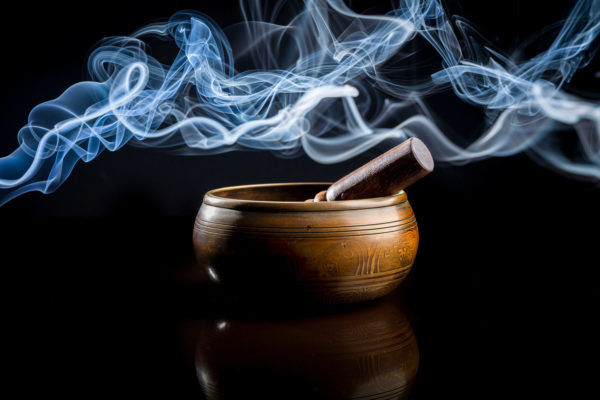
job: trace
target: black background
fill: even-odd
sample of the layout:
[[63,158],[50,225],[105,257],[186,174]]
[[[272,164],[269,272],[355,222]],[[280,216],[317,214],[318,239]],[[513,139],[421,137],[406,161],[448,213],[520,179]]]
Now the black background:
[[[285,161],[268,153],[232,153],[202,157],[177,157],[161,151],[126,147],[115,153],[106,152],[91,163],[78,165],[68,180],[54,194],[29,193],[0,207],[1,232],[2,354],[4,390],[16,389],[22,396],[57,394],[66,397],[124,394],[139,397],[158,394],[166,398],[203,398],[191,368],[183,362],[178,341],[183,297],[175,276],[190,263],[193,219],[205,192],[211,188],[239,184],[290,181],[333,181],[380,152],[376,149],[338,165],[320,165],[305,157]],[[419,222],[421,242],[417,261],[405,287],[421,353],[421,365],[412,398],[454,395],[482,399],[504,395],[586,395],[595,392],[597,383],[599,282],[598,231],[600,223],[598,183],[573,180],[540,167],[525,155],[492,159],[461,167],[439,165],[434,173],[407,191]],[[0,95],[0,150],[4,156],[16,147],[16,132],[26,121],[28,112],[38,103],[56,97],[71,84],[86,78],[84,60],[96,41],[106,36],[125,35],[152,21],[164,19],[180,9],[198,9],[225,26],[240,20],[236,2],[126,2],[107,1],[72,5],[15,3],[1,25],[3,85]],[[566,16],[573,2],[460,1],[445,4],[450,12],[470,19],[495,46],[508,52],[524,38]],[[473,131],[484,127],[478,113],[447,93],[427,100],[438,111],[444,128]],[[582,71],[567,89],[575,93],[598,94],[593,64]],[[356,10],[364,10],[369,3],[355,3]]]

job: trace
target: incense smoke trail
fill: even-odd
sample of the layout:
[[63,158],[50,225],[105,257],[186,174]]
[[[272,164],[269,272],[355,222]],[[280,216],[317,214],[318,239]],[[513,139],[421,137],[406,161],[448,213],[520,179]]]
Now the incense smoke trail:
[[[93,81],[76,83],[56,99],[36,106],[18,135],[19,149],[0,160],[0,205],[27,191],[53,192],[66,179],[78,160],[89,162],[105,149],[115,151],[128,142],[136,145],[168,148],[183,154],[206,154],[242,149],[271,150],[288,157],[304,152],[321,164],[344,161],[388,139],[400,140],[410,136],[418,136],[428,144],[437,160],[458,163],[528,151],[537,160],[566,173],[600,180],[600,106],[565,93],[562,88],[578,69],[590,62],[595,49],[591,47],[600,30],[600,0],[581,0],[570,13],[549,49],[524,62],[514,61],[477,42],[464,21],[452,24],[437,1],[404,0],[393,11],[381,16],[356,14],[340,0],[306,0],[303,8],[285,26],[265,17],[259,1],[248,7],[239,2],[245,19],[237,38],[246,38],[243,51],[235,54],[224,32],[206,16],[186,11],[173,16],[169,22],[149,25],[130,36],[109,39],[90,56],[88,67]],[[456,145],[434,125],[420,98],[448,86],[463,100],[483,107],[493,121],[486,132],[466,148]],[[424,39],[439,56],[438,70],[425,80],[409,80],[412,67],[404,61],[413,56],[404,50],[408,42]],[[148,37],[174,41],[180,52],[169,64],[162,63],[148,53],[144,42]],[[579,151],[573,156],[562,150],[552,131],[561,126],[572,126],[577,134]],[[406,117],[402,123],[388,126],[401,115]],[[243,70],[235,69],[240,62],[252,66]],[[273,16],[281,9],[281,1],[274,6]]]

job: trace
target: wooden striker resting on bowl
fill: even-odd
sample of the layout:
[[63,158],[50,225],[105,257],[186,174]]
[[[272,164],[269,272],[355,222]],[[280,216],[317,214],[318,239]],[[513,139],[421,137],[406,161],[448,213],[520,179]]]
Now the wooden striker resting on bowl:
[[[418,230],[415,217],[403,189],[432,170],[433,162],[424,144],[416,139],[408,140],[333,184],[319,183],[291,183],[252,185],[223,188],[209,191],[205,196],[194,225],[194,248],[199,265],[214,282],[241,286],[264,294],[289,293],[292,288],[324,303],[350,303],[378,298],[392,291],[407,275],[414,261],[418,245]],[[321,191],[326,191],[326,201],[305,202]]]

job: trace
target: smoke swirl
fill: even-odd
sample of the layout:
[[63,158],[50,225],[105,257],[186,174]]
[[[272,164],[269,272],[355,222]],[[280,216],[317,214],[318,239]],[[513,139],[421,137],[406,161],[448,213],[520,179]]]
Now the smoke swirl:
[[[477,41],[463,20],[453,24],[437,1],[404,0],[386,15],[360,15],[348,8],[342,0],[306,0],[301,10],[284,25],[267,18],[258,1],[250,6],[239,3],[245,19],[237,31],[237,41],[244,37],[244,50],[236,53],[224,32],[207,17],[195,12],[179,12],[167,22],[149,25],[128,37],[109,38],[91,54],[88,64],[91,81],[76,83],[56,99],[40,104],[31,111],[28,123],[18,133],[19,147],[11,154],[0,159],[0,205],[27,191],[53,192],[65,181],[78,161],[90,162],[104,150],[114,151],[127,144],[166,148],[182,154],[202,154],[247,149],[273,151],[285,157],[305,153],[321,164],[344,161],[388,139],[399,140],[415,135],[427,143],[437,161],[463,163],[495,156],[506,156],[527,150],[537,160],[562,172],[600,180],[600,105],[566,93],[563,88],[577,70],[588,63],[594,54],[593,44],[600,30],[600,1],[582,0],[575,6],[548,49],[525,61],[512,60]],[[486,109],[491,120],[487,129],[469,145],[462,148],[437,128],[420,99],[427,94],[450,87],[460,99]],[[406,45],[417,38],[423,39],[438,55],[437,71],[424,80],[409,80]],[[180,50],[174,59],[164,64],[150,54],[145,43],[150,38],[173,41]],[[572,127],[579,143],[575,154],[566,153],[555,136],[556,128]],[[408,115],[401,123],[388,126],[398,115]],[[251,66],[242,70],[236,67],[240,62]]]

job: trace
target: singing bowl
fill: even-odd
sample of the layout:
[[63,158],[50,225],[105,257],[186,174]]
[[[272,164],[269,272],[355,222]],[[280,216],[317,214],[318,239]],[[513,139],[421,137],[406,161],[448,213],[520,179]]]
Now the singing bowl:
[[404,190],[392,196],[365,199],[314,203],[303,201],[331,185],[327,183],[278,183],[229,187],[212,190],[206,194],[195,221],[193,240],[197,263],[211,280],[224,285],[236,285],[258,293],[301,293],[320,302],[333,304],[348,303],[370,300],[383,296],[396,288],[407,275],[414,262],[418,245],[418,230],[415,217]]

